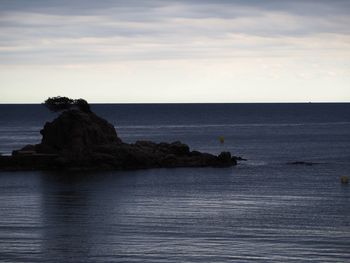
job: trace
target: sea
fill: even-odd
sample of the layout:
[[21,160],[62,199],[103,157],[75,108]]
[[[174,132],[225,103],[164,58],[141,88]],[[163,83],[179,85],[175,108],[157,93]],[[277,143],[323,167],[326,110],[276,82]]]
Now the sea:
[[[248,159],[231,168],[194,168],[154,169],[131,171],[71,172],[46,171],[0,172],[0,262],[150,262],[154,263],[193,262],[350,262],[350,185],[341,184],[340,176],[350,176],[350,103],[249,104],[93,104],[91,109],[114,125],[121,139],[130,143],[140,140],[150,140],[158,142],[180,141],[189,145],[191,149],[216,154],[225,151]],[[27,144],[40,143],[40,130],[46,122],[54,119],[56,115],[41,105],[4,105],[0,106],[0,151],[4,156]],[[307,162],[311,165],[289,164],[293,162]]]

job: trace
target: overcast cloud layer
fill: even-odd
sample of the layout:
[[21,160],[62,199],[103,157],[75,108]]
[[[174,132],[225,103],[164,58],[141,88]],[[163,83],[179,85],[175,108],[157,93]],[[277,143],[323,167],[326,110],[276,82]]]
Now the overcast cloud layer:
[[[0,102],[41,101],[44,96],[58,94],[85,97],[93,101],[140,102],[261,101],[349,101],[350,51],[350,1],[307,0],[303,1],[293,0],[237,0],[194,0],[172,1],[168,0],[82,1],[0,0]],[[97,85],[103,91],[104,95],[95,91]]]

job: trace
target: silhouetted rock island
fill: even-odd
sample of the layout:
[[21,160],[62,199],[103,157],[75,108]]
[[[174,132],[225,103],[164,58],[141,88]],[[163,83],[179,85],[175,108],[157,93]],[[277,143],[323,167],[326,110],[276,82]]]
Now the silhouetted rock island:
[[231,152],[223,152],[217,156],[207,153],[203,153],[196,151],[190,151],[189,146],[178,141],[170,143],[157,143],[149,141],[138,141],[132,144],[125,143],[119,138],[113,125],[89,110],[82,110],[78,108],[64,110],[56,119],[51,122],[47,122],[44,127],[40,132],[42,135],[42,140],[40,144],[32,145],[28,145],[19,150],[13,151],[12,156],[0,156],[0,169],[21,170],[47,170],[70,169],[95,169],[99,170],[112,169],[118,170],[152,168],[171,167],[229,167],[237,164],[238,157],[231,156]]

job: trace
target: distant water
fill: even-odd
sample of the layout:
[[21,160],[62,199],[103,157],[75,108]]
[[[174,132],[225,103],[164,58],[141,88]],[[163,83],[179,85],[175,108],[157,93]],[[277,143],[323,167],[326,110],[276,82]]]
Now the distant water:
[[[123,172],[75,173],[40,172],[0,172],[0,262],[350,262],[350,185],[340,185],[340,175],[350,176],[350,104],[233,104],[93,105],[93,110],[115,125],[119,136],[128,143],[138,140],[171,141],[180,140],[190,145],[192,149],[214,153],[226,150],[249,159],[236,167],[223,169],[201,168],[160,169]],[[0,105],[0,152],[6,154],[29,143],[36,143],[40,141],[39,131],[43,124],[55,117],[39,105]],[[286,165],[294,161],[307,161],[319,164],[311,166]],[[224,136],[226,142],[221,146],[218,136]]]

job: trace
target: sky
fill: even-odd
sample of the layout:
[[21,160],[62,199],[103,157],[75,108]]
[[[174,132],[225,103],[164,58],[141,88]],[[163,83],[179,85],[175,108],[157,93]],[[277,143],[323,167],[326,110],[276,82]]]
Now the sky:
[[350,1],[346,0],[148,0],[0,0],[0,103],[39,103],[52,96],[66,96],[74,98],[83,98],[94,103],[154,103],[235,102],[350,102]]

